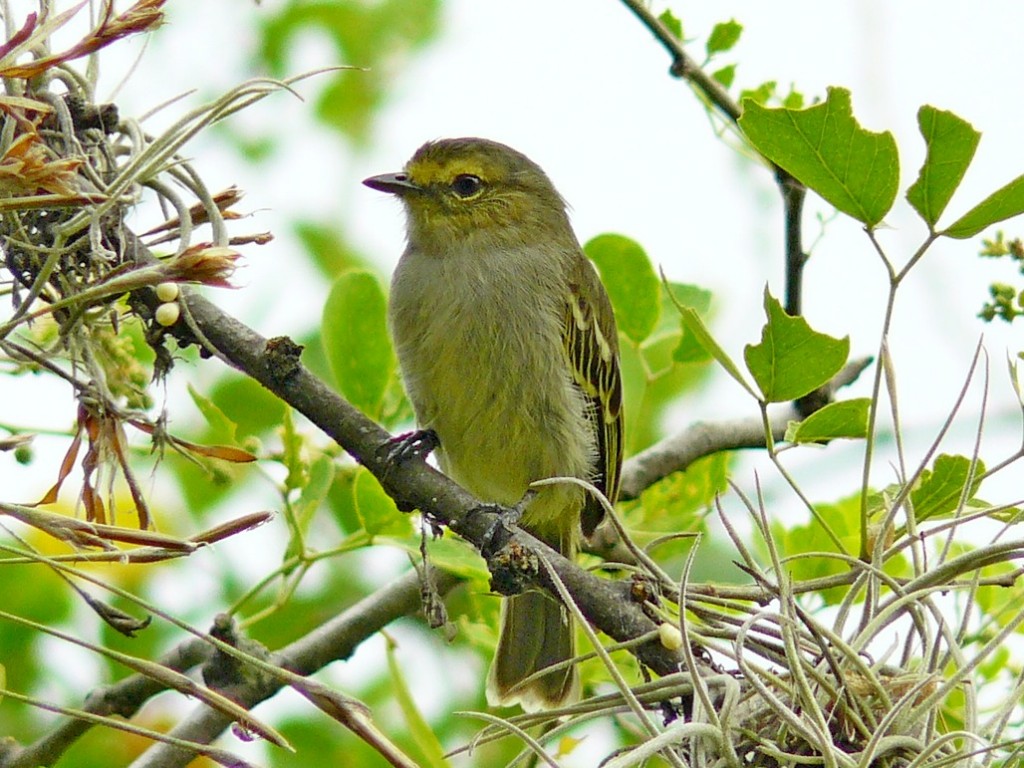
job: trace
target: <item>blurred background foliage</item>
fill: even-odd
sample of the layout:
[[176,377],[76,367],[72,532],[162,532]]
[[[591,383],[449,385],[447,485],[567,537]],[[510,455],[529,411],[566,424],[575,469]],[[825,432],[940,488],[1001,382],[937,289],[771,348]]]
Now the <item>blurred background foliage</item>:
[[[173,477],[174,495],[152,499],[158,530],[184,536],[257,507],[278,510],[271,536],[253,549],[244,536],[181,561],[144,566],[84,566],[85,570],[129,590],[205,629],[216,612],[231,610],[254,638],[273,650],[303,635],[393,578],[419,550],[420,538],[412,516],[399,512],[374,479],[256,383],[190,351],[180,354],[172,375],[187,380],[201,367],[205,381],[187,389],[202,422],[179,435],[198,444],[240,446],[260,456],[257,465],[233,465],[216,459],[170,453],[157,462],[140,442],[136,450],[140,471]],[[438,40],[442,22],[441,0],[333,0],[329,2],[290,2],[239,13],[238,24],[251,28],[252,75],[291,76],[289,52],[312,37],[331,41],[337,63],[359,67],[325,74],[312,81],[311,112],[345,152],[359,152],[373,142],[375,122],[398,74]],[[455,637],[450,645],[415,619],[402,621],[401,642],[389,650],[393,665],[369,665],[344,678],[344,691],[365,701],[401,747],[429,764],[438,750],[467,742],[478,724],[452,712],[484,708],[482,678],[494,644],[498,601],[487,594],[487,575],[474,551],[447,535],[431,545],[435,562],[470,579],[447,600]],[[384,324],[387,279],[350,241],[341,218],[327,217],[290,222],[310,264],[332,286],[321,321],[297,334],[305,364],[391,431],[413,426]],[[662,282],[641,246],[623,235],[606,235],[587,243],[587,252],[599,265],[614,301],[622,338],[629,453],[638,451],[662,436],[667,407],[706,381],[710,359],[686,337],[673,302],[693,307],[710,321],[713,296],[696,286]],[[182,639],[179,630],[158,619],[134,638],[124,638],[99,621],[57,576],[35,565],[5,565],[1,609],[140,657],[156,658]],[[0,635],[0,654],[8,688],[75,706],[87,689],[125,677],[126,669],[15,623],[6,623]],[[699,532],[712,498],[725,487],[729,457],[718,455],[662,482],[622,509],[641,542],[669,531]],[[329,719],[311,714],[308,707],[284,705],[277,724],[298,751],[268,750],[261,759],[269,766],[307,766],[312,753],[320,765],[377,766],[381,758]],[[77,768],[122,765],[149,745],[143,740],[96,728],[58,763]],[[300,137],[285,125],[268,122],[259,136],[234,131],[229,120],[216,133],[257,168]],[[0,700],[0,733],[26,743],[45,734],[54,717],[9,699]],[[158,730],[174,724],[184,705],[165,696],[148,703],[137,721]],[[153,357],[138,328],[125,323],[131,350],[125,362],[148,372]],[[504,764],[519,748],[507,740],[476,749],[471,764]],[[56,549],[47,538],[29,532],[26,542],[50,554]],[[589,663],[583,675],[596,685],[608,674],[598,663]],[[459,668],[456,685],[436,686],[450,663]],[[728,562],[713,547],[702,548],[699,563]],[[411,702],[400,702],[394,693],[404,685],[413,689]],[[139,608],[115,597],[109,602],[136,616]],[[685,555],[689,540],[660,550],[668,558],[670,547]],[[128,504],[118,522],[134,519]],[[434,668],[425,676],[417,658]],[[416,725],[425,716],[429,731]],[[719,565],[716,578],[729,576]]]
[[[399,511],[374,478],[299,416],[252,381],[189,349],[177,352],[169,386],[145,386],[154,361],[140,324],[124,313],[119,332],[103,340],[105,370],[126,407],[171,410],[171,432],[200,445],[239,448],[259,457],[256,463],[231,463],[203,453],[151,452],[145,435],[132,435],[136,472],[152,479],[150,502],[158,530],[183,538],[258,509],[277,512],[272,522],[176,561],[140,565],[85,565],[82,571],[140,597],[204,630],[218,612],[231,612],[251,638],[275,650],[306,634],[403,573],[421,557],[418,517]],[[381,132],[380,118],[403,75],[444,42],[444,5],[438,0],[285,2],[239,14],[230,42],[245,41],[250,76],[288,77],[313,43],[335,63],[355,68],[328,71],[301,84],[309,126],[262,118],[240,127],[245,113],[214,127],[218,148],[268,176],[290,147],[316,133],[328,136],[324,151],[350,156],[368,153]],[[972,552],[972,544],[952,537],[964,513],[1007,526],[1020,516],[1016,506],[991,507],[978,496],[987,469],[978,457],[942,453],[940,432],[915,469],[900,466],[899,480],[881,489],[836,483],[823,501],[813,501],[777,462],[775,496],[741,487],[728,501],[742,507],[749,495],[753,560],[774,565],[779,557],[792,581],[840,576],[882,536],[920,548],[908,554],[893,549],[879,569],[887,580],[925,578],[933,550],[943,564]],[[485,709],[482,680],[495,643],[498,599],[488,593],[487,573],[473,549],[448,534],[427,544],[432,563],[466,579],[447,599],[449,626],[432,632],[419,617],[407,617],[365,643],[351,662],[331,664],[318,677],[366,703],[391,738],[423,765],[445,765],[442,752],[467,744],[479,730],[479,721],[455,712]],[[680,425],[678,403],[709,388],[714,365],[728,353],[706,343],[721,310],[707,287],[662,278],[642,244],[625,233],[606,232],[583,243],[609,290],[618,321],[625,400],[627,456],[643,450]],[[379,254],[361,252],[340,202],[324,211],[302,212],[284,225],[301,248],[303,264],[279,263],[275,279],[299,283],[309,275],[326,287],[315,308],[286,306],[308,322],[290,332],[304,348],[303,363],[392,433],[413,427],[385,326],[388,276],[381,273]],[[746,534],[706,536],[693,554],[695,535],[707,532],[716,497],[727,490],[736,454],[722,453],[700,460],[618,505],[623,520],[639,545],[656,544],[653,555],[667,572],[710,584],[707,593],[750,578],[736,566]],[[6,543],[0,610],[108,648],[155,660],[182,640],[184,633],[159,617],[131,639],[113,631],[50,568],[16,562],[10,550],[24,544],[50,556],[66,551],[51,538],[31,529]],[[766,290],[761,342],[749,345],[718,381],[751,395],[747,408],[799,398],[832,378],[849,354],[851,342],[813,331],[802,318],[789,318]],[[74,706],[91,689],[127,676],[120,664],[10,619],[0,632],[0,669],[7,689]],[[380,765],[380,756],[340,726],[285,691],[257,710],[283,732],[296,753],[223,740],[268,766]],[[979,649],[977,681],[1012,686],[1021,666],[1009,653],[984,647],[1006,626],[1019,633],[1021,585],[999,581],[1013,574],[1009,561],[993,559],[973,572],[970,598],[952,604],[951,616],[978,614],[977,625],[960,625],[962,651]],[[96,727],[57,764],[68,767],[126,765],[150,743]],[[813,429],[809,418],[789,436],[790,444],[866,434],[869,398],[846,399]],[[0,699],[0,734],[27,743],[48,733],[54,716],[6,697]],[[559,744],[568,755],[590,738],[602,755],[640,739],[626,719],[605,719],[601,727],[575,732]],[[719,62],[740,37],[740,24],[723,21],[710,34],[704,47],[716,81],[732,88],[736,65]],[[809,593],[801,601],[826,619],[835,608],[842,624],[868,591],[846,585]],[[160,730],[172,727],[195,703],[167,693],[148,702],[135,723]],[[924,539],[889,519],[894,499],[901,499],[916,521],[950,522],[950,540]],[[775,105],[798,107],[805,97],[769,82],[744,92],[762,106],[748,113],[770,116]],[[519,741],[507,739],[478,746],[454,765],[505,765],[519,750]],[[938,706],[946,733],[960,726],[971,706],[955,685]],[[722,600],[720,628],[764,607],[755,598]],[[61,472],[20,445],[18,471],[41,473],[46,488]],[[109,493],[120,525],[137,522],[127,489],[115,481]],[[882,163],[891,197],[861,223],[877,224],[898,192],[898,162]],[[211,294],[214,301],[256,296],[295,302],[305,289],[268,294],[253,284],[233,295]],[[607,669],[589,659],[581,667],[589,690],[609,690]],[[134,617],[144,613],[134,602],[87,584],[85,588]],[[851,136],[866,137],[849,110],[849,93],[834,91]],[[281,196],[320,168],[302,168],[280,179]],[[53,510],[76,515],[71,479]],[[987,243],[988,257],[1021,251],[1000,237]],[[991,315],[1011,315],[1015,288],[998,295],[1002,303]],[[38,368],[22,366],[2,371],[22,377],[40,376]],[[38,323],[35,340],[56,338],[54,326]],[[669,13],[661,19],[680,40],[683,26]],[[898,424],[874,445],[898,445]],[[621,660],[626,680],[639,682],[634,663]],[[920,663],[906,640],[905,667]],[[862,455],[846,453],[859,479]],[[71,398],[52,407],[75,413]]]

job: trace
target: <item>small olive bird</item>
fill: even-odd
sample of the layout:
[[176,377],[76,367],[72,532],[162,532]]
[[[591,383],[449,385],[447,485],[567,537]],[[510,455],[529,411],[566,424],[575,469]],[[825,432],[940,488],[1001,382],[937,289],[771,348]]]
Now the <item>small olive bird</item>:
[[[524,155],[500,143],[477,137],[432,141],[419,148],[402,172],[366,178],[366,186],[398,196],[407,213],[407,246],[393,275],[389,305],[389,323],[405,385],[421,428],[434,431],[439,442],[437,457],[443,471],[483,501],[512,506],[521,501],[533,481],[565,475],[590,480],[613,502],[617,496],[622,455],[622,400],[616,325],[608,295],[571,229],[565,203],[541,168]],[[575,655],[571,615],[556,599],[536,590],[504,600],[498,648],[487,680],[487,697],[492,706],[520,704],[526,710],[549,708],[579,700],[579,677],[573,666],[526,679]],[[570,559],[576,554],[581,531],[589,536],[602,517],[602,506],[575,484],[565,483],[541,486],[524,508],[519,525]]]

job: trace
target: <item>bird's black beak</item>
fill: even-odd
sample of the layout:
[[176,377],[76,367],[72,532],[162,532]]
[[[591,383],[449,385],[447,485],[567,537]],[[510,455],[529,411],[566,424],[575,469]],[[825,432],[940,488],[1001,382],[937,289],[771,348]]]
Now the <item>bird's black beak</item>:
[[419,186],[412,182],[407,173],[400,172],[396,173],[384,174],[367,178],[363,182],[364,185],[376,190],[401,196],[411,191],[416,191],[421,190]]

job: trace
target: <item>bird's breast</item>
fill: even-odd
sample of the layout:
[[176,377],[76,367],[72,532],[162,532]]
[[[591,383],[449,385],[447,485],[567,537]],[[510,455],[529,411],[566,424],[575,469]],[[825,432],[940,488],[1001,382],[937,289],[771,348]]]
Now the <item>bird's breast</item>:
[[444,471],[484,500],[508,504],[519,501],[531,481],[557,475],[590,477],[595,458],[595,438],[585,411],[585,399],[572,381],[562,341],[565,295],[554,259],[524,264],[502,257],[470,262],[405,254],[392,283],[390,321],[405,384],[421,427],[435,429],[441,441],[439,456]]

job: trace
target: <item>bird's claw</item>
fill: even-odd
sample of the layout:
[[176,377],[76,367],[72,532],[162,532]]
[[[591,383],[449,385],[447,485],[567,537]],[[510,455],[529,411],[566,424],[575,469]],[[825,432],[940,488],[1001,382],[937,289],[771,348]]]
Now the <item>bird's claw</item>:
[[440,441],[434,429],[425,429],[408,432],[391,438],[386,444],[383,449],[385,460],[395,463],[401,463],[416,458],[424,459],[440,446]]
[[534,491],[529,491],[515,506],[507,507],[491,504],[485,504],[470,511],[471,514],[479,512],[491,512],[496,513],[495,519],[490,525],[484,535],[481,553],[486,559],[494,555],[506,545],[512,533],[518,525],[523,515],[525,508],[534,495]]

